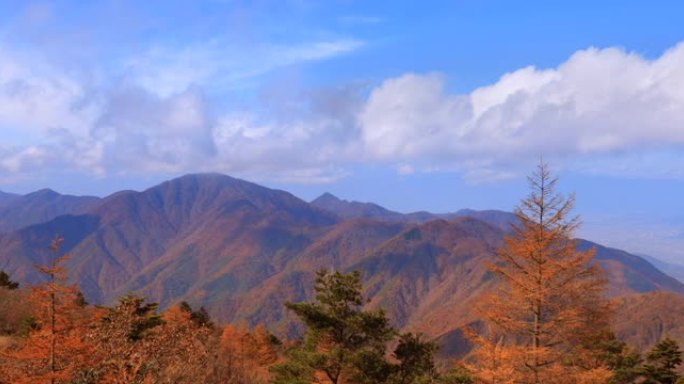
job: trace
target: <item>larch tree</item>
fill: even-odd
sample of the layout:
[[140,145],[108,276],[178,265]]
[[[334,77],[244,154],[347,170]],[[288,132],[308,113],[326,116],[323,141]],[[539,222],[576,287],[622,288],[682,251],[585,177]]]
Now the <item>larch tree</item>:
[[197,321],[193,314],[192,309],[181,306],[173,306],[162,314],[163,323],[153,329],[154,334],[151,340],[151,346],[146,347],[147,352],[151,352],[148,364],[151,381],[161,383],[189,384],[200,383],[213,383],[211,366],[212,360],[212,344],[213,329],[209,318],[205,311],[201,311],[206,317],[206,321]]
[[49,266],[37,266],[38,271],[46,277],[47,281],[32,288],[29,300],[34,308],[35,326],[29,332],[22,345],[7,356],[10,364],[7,374],[14,383],[64,383],[69,382],[84,369],[93,364],[93,346],[88,342],[86,335],[91,319],[88,309],[77,304],[78,290],[76,286],[68,283],[64,262],[68,259],[68,255],[59,255],[62,238],[58,237],[49,245],[52,255]]
[[594,259],[594,249],[578,250],[578,240],[573,238],[573,232],[578,227],[579,219],[571,213],[575,202],[574,195],[566,197],[556,191],[557,178],[553,177],[545,163],[540,162],[535,172],[528,178],[531,191],[515,211],[518,220],[511,225],[511,233],[505,237],[503,247],[497,250],[497,261],[490,265],[490,269],[501,281],[499,289],[487,298],[480,307],[481,314],[494,331],[486,337],[495,341],[500,356],[508,356],[509,362],[498,362],[502,367],[512,364],[515,371],[509,378],[518,383],[579,382],[579,377],[586,377],[587,373],[581,363],[583,346],[588,344],[587,340],[606,330],[609,320],[609,307],[603,295],[606,280]]
[[268,367],[276,362],[278,358],[278,347],[273,336],[269,333],[263,325],[259,325],[250,331],[246,325],[236,326],[230,324],[223,327],[221,333],[219,341],[218,355],[221,361],[217,368],[217,378],[226,382],[239,384],[243,383],[258,384],[267,382],[269,378]]
[[516,366],[521,363],[514,358],[520,355],[519,351],[520,347],[505,345],[506,337],[502,334],[498,334],[492,331],[493,327],[489,326],[485,332],[479,333],[469,328],[465,329],[465,335],[473,345],[470,358],[474,361],[474,364],[466,366],[470,371],[475,372],[479,383],[484,384],[514,384],[516,381]]

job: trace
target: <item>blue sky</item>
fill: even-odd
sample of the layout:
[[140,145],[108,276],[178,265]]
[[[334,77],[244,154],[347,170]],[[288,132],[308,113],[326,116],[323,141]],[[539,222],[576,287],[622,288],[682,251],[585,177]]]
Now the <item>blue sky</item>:
[[586,223],[579,235],[601,242],[684,264],[684,29],[681,25],[684,4],[675,1],[527,2],[493,1],[240,1],[71,1],[21,2],[0,0],[0,190],[23,193],[47,186],[64,193],[105,195],[119,189],[142,189],[168,178],[191,172],[221,172],[292,192],[308,200],[327,190],[347,199],[376,202],[396,210],[512,209],[526,191],[525,178],[542,154],[560,177],[562,190],[577,192],[577,210]]

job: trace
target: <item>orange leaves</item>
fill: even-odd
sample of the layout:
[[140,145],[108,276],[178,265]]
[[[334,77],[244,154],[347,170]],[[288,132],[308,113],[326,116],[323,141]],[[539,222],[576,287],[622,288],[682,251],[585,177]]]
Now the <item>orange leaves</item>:
[[239,374],[246,379],[247,375],[257,382],[260,381],[266,381],[268,377],[268,367],[277,361],[278,354],[271,335],[262,325],[259,325],[250,332],[245,326],[226,325],[223,329],[220,338],[220,352],[226,365],[233,367],[234,372],[242,372]]
[[[559,382],[561,377],[569,383],[591,382],[602,378],[602,372],[577,371],[575,367],[580,351],[592,335],[605,331],[608,325],[609,309],[602,295],[605,283],[602,273],[593,261],[594,250],[577,250],[578,242],[571,237],[578,224],[578,218],[570,216],[575,196],[567,198],[555,192],[556,179],[552,177],[546,164],[541,163],[530,179],[531,194],[522,201],[516,211],[518,222],[513,225],[511,234],[505,238],[503,247],[497,251],[498,261],[489,268],[502,279],[502,287],[483,301],[478,308],[482,316],[491,327],[486,336],[477,336],[475,355],[482,367],[492,366],[492,362],[498,362],[495,368],[480,369],[482,380],[494,380],[497,373],[504,369],[503,376],[518,377],[517,382],[530,383]],[[505,370],[513,368],[514,374]]]
[[476,374],[479,381],[483,384],[510,384],[515,383],[518,374],[516,367],[521,363],[515,359],[521,355],[512,348],[505,344],[505,336],[501,335],[493,335],[479,334],[472,330],[466,330],[466,336],[474,345],[473,351],[470,358],[475,361],[475,364],[467,366],[470,371]]
[[66,272],[62,265],[68,256],[57,256],[62,238],[57,238],[49,248],[54,252],[50,266],[38,267],[39,271],[48,277],[48,281],[32,288],[28,297],[32,307],[34,326],[16,348],[10,350],[6,356],[6,363],[3,369],[12,382],[68,382],[81,370],[94,364],[93,345],[88,342],[86,335],[91,323],[91,316],[88,309],[82,307],[77,304],[78,291],[75,286],[66,284]]

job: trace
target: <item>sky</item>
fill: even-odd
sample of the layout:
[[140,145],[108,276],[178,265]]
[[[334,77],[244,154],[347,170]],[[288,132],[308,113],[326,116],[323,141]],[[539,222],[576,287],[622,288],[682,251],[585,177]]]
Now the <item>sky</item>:
[[47,187],[63,193],[105,195],[121,189],[140,190],[185,173],[218,172],[289,191],[308,201],[327,191],[348,200],[372,201],[398,211],[452,212],[462,208],[512,210],[527,193],[526,177],[543,157],[560,179],[561,192],[577,194],[577,211],[584,223],[578,235],[611,246],[684,264],[684,52],[683,1],[422,1],[285,0],[233,1],[67,1],[23,2],[0,0],[0,191],[23,193]]

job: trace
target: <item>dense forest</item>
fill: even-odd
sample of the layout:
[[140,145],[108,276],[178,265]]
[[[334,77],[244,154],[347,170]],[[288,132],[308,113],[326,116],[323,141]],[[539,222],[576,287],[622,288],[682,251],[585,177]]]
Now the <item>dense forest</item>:
[[278,338],[263,326],[249,327],[244,324],[217,324],[203,307],[195,308],[183,301],[160,311],[158,305],[132,293],[119,298],[113,306],[90,305],[77,287],[68,281],[66,262],[70,256],[60,251],[63,239],[59,236],[50,245],[50,264],[36,266],[44,282],[27,287],[20,286],[6,272],[0,272],[0,383],[269,383],[286,384],[331,383],[335,384],[488,383],[684,383],[679,371],[683,355],[676,342],[666,337],[647,350],[640,351],[617,338],[611,326],[616,306],[605,296],[607,278],[594,259],[595,249],[580,249],[572,234],[580,222],[572,213],[574,198],[556,192],[556,180],[542,163],[530,178],[530,192],[515,211],[517,219],[488,269],[492,279],[501,282],[473,308],[481,320],[462,330],[469,342],[469,352],[456,361],[436,359],[437,345],[419,332],[400,332],[383,310],[363,308],[370,298],[364,296],[361,272],[318,270],[313,288],[315,300],[285,304],[302,324],[299,338]]

